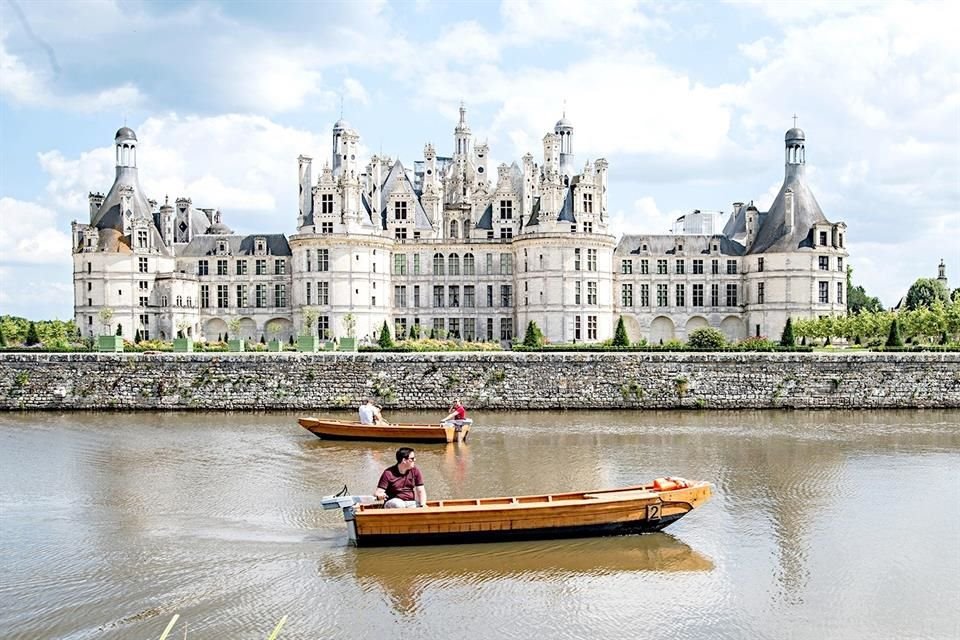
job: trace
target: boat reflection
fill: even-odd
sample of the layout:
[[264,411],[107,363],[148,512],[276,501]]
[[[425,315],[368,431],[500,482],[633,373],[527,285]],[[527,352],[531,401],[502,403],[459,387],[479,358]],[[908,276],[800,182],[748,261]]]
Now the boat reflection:
[[709,572],[715,567],[712,560],[671,535],[662,533],[644,535],[547,541],[492,543],[479,545],[365,548],[349,548],[345,554],[321,564],[320,575],[353,577],[364,591],[380,590],[397,610],[409,612],[418,609],[421,592],[435,584],[473,586],[509,580],[534,581],[567,579],[573,576],[603,576],[631,572]]

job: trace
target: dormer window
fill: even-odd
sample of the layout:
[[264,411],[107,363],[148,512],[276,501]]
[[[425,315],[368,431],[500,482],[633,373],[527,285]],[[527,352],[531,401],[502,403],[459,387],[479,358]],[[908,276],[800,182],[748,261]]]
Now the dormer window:
[[137,248],[147,248],[148,244],[148,235],[146,230],[137,230]]
[[228,253],[227,248],[227,242],[222,240],[218,242],[217,247],[217,251],[219,255],[225,255]]
[[827,245],[827,232],[825,231],[820,231],[819,234],[819,243],[822,247]]
[[398,201],[394,203],[395,221],[407,220],[407,201]]
[[257,238],[255,242],[255,251],[256,255],[266,255],[266,243],[264,238]]

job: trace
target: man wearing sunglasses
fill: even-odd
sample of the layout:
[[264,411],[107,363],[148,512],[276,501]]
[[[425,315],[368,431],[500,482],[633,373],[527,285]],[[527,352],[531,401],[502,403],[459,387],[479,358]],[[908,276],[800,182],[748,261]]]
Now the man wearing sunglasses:
[[416,466],[416,455],[414,449],[407,447],[401,447],[396,452],[397,464],[387,468],[382,473],[374,494],[378,500],[383,501],[385,508],[404,508],[425,506],[427,499],[422,474]]

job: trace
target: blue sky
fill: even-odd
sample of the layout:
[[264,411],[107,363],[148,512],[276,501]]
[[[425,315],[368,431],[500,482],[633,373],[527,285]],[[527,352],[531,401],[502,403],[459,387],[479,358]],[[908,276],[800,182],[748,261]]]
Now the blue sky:
[[958,2],[681,2],[507,0],[503,2],[384,1],[333,3],[285,2],[5,2],[0,5],[0,312],[40,319],[72,317],[70,220],[88,221],[87,192],[108,190],[113,178],[112,136],[125,123],[138,131],[140,183],[154,200],[189,195],[196,206],[220,208],[236,232],[293,232],[297,214],[297,155],[305,153],[321,164],[329,155],[330,128],[341,113],[359,131],[364,154],[383,152],[412,165],[428,141],[449,155],[459,102],[464,100],[475,137],[490,144],[493,163],[512,162],[528,151],[541,158],[543,136],[564,111],[573,123],[577,163],[604,156],[610,163],[609,207],[615,233],[666,232],[674,218],[693,209],[730,211],[732,201],[755,201],[762,210],[770,204],[783,179],[783,135],[795,112],[806,132],[809,181],[828,219],[846,221],[855,281],[892,306],[916,278],[934,276],[939,259],[946,259],[952,286],[960,286],[960,51]]

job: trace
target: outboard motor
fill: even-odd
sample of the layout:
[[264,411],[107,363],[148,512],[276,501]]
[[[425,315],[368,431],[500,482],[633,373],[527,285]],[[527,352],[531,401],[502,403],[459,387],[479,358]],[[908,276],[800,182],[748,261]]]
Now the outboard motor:
[[354,506],[358,504],[364,505],[369,504],[374,504],[378,502],[375,496],[369,495],[349,495],[346,484],[343,488],[339,493],[333,495],[325,496],[321,499],[321,505],[324,510],[342,509],[345,522],[346,520],[348,531],[348,538],[351,544],[356,544],[356,526],[354,520]]

